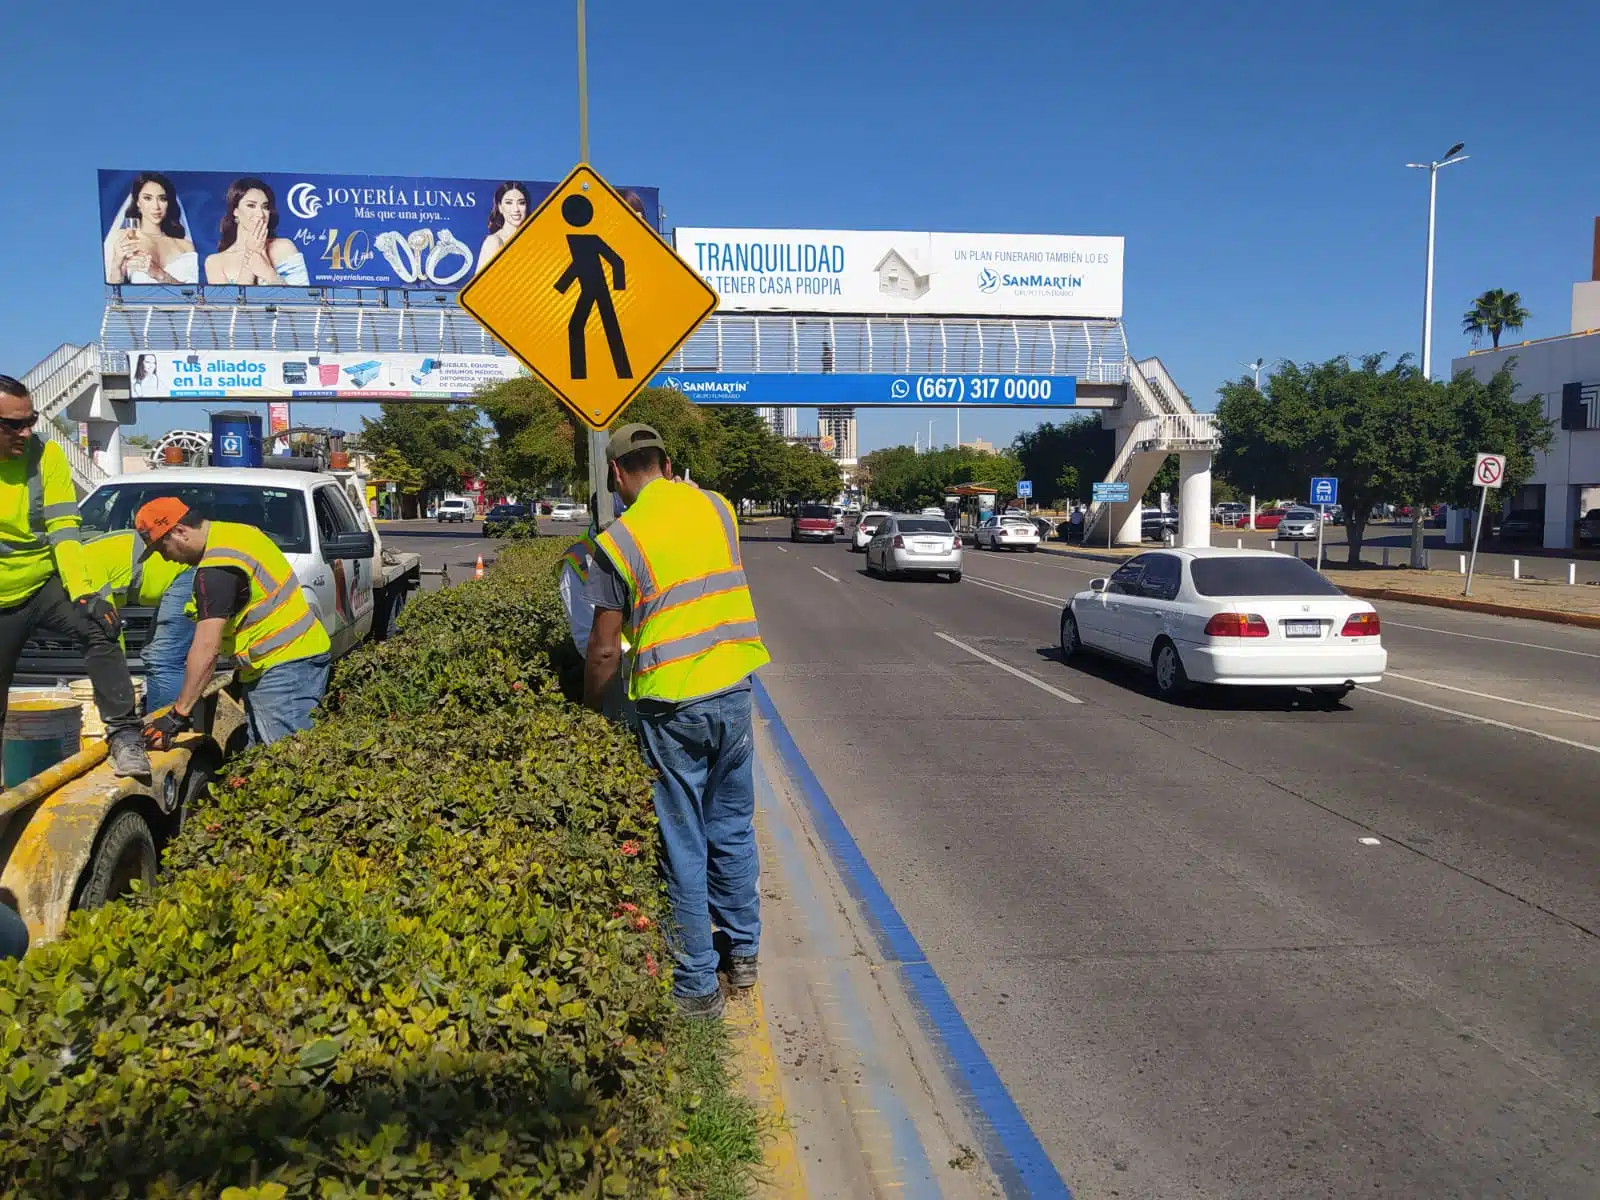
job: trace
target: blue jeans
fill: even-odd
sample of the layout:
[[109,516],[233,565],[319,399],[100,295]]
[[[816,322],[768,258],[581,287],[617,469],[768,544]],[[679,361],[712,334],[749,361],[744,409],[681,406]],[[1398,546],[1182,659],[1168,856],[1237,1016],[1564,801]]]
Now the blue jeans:
[[676,927],[667,932],[675,961],[673,993],[683,997],[705,996],[717,990],[718,955],[712,940],[712,921],[727,935],[733,956],[756,956],[760,934],[759,868],[754,826],[753,746],[749,688],[666,709],[643,702],[638,713],[640,735],[647,759],[660,775],[654,786],[654,803],[662,837],[667,887]]
[[162,596],[157,611],[151,636],[141,654],[146,680],[145,712],[149,713],[171,704],[180,693],[185,673],[186,660],[195,632],[195,622],[186,615],[185,606],[192,595],[195,571],[193,567],[177,577]]
[[282,663],[270,668],[254,681],[244,684],[244,698],[251,744],[270,744],[299,731],[309,730],[312,725],[312,712],[323,697],[328,683],[331,659],[327,652],[308,658]]
[[29,942],[28,930],[21,917],[7,905],[0,903],[0,960],[23,957]]

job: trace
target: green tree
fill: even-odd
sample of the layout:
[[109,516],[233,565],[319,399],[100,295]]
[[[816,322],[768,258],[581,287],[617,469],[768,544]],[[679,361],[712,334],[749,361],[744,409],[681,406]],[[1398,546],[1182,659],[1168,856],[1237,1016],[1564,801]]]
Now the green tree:
[[1015,497],[1017,483],[1024,476],[1021,462],[1012,454],[994,454],[965,447],[954,447],[917,455],[911,447],[900,446],[873,452],[863,460],[871,481],[871,493],[874,503],[906,511],[942,502],[945,488],[964,483],[984,484],[995,488],[1001,502]]
[[1508,367],[1484,384],[1465,373],[1448,383],[1425,381],[1405,356],[1385,368],[1383,355],[1368,355],[1355,367],[1343,355],[1320,363],[1282,363],[1259,392],[1248,377],[1223,385],[1217,412],[1222,438],[1217,471],[1242,492],[1302,496],[1312,475],[1333,475],[1339,479],[1340,498],[1346,513],[1350,563],[1358,563],[1365,529],[1375,504],[1407,498],[1417,507],[1446,498],[1466,498],[1473,455],[1481,449],[1507,453],[1509,486],[1531,474],[1533,453],[1549,443],[1550,434],[1539,397],[1517,402]]
[[754,410],[746,407],[720,407],[706,410],[716,429],[717,464],[715,470],[699,479],[702,483],[720,492],[733,502],[737,511],[745,500],[761,501],[776,499],[785,463],[784,444]]
[[541,495],[556,481],[578,482],[576,446],[579,440],[575,421],[569,411],[539,379],[526,376],[504,381],[479,393],[478,400],[494,429],[492,452],[486,455],[485,467],[493,465],[497,485],[496,494]]
[[378,420],[364,418],[360,443],[376,459],[387,451],[395,453],[421,474],[421,489],[458,491],[463,477],[476,476],[483,468],[487,437],[476,408],[469,405],[434,405],[413,403],[384,403]]
[[[1013,441],[1012,452],[1020,462],[1024,473],[1021,477],[1034,480],[1036,500],[1048,505],[1084,498],[1083,493],[1093,481],[1104,479],[1114,458],[1115,438],[1113,431],[1103,429],[1098,415],[1087,415],[1057,423],[1043,422],[1034,429],[1019,433]],[[1065,475],[1069,468],[1074,473],[1069,477]],[[1070,486],[1063,480],[1070,477]]]
[[1531,317],[1523,306],[1518,292],[1507,292],[1499,288],[1487,290],[1474,300],[1472,307],[1463,316],[1463,332],[1471,334],[1476,345],[1485,331],[1491,336],[1493,346],[1498,348],[1502,331],[1521,329]]
[[808,501],[831,502],[843,488],[842,472],[837,462],[828,456],[801,443],[791,443],[783,445],[781,477],[777,498],[790,505]]

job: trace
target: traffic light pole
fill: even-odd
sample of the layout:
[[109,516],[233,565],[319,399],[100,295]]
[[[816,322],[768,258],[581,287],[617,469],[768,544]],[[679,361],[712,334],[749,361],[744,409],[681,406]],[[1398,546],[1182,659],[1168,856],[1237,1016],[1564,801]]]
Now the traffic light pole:
[[[592,517],[598,529],[605,529],[614,518],[606,457],[608,432],[602,429],[589,432],[588,470],[590,491],[594,498],[595,510]],[[587,164],[590,158],[586,21],[586,0],[577,0],[576,9],[577,73],[580,161]]]

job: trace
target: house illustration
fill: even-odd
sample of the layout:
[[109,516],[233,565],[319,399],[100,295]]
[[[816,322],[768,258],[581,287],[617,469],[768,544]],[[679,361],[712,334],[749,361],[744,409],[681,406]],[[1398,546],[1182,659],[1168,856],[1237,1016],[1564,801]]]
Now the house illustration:
[[906,299],[918,299],[929,291],[929,276],[918,272],[912,264],[898,251],[892,248],[880,259],[875,268],[879,278],[879,289],[881,293]]

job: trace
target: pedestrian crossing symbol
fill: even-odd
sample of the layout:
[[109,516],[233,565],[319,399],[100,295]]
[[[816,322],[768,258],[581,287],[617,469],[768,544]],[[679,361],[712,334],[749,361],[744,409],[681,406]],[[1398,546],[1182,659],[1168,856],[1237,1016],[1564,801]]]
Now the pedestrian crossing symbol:
[[718,296],[592,168],[580,163],[521,226],[504,248],[459,295],[460,304],[555,393],[589,428],[604,429],[717,306]]

